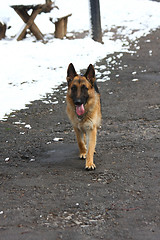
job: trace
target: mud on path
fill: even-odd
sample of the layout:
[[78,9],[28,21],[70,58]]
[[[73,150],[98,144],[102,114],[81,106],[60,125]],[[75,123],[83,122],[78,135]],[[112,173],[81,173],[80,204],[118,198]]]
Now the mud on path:
[[[160,112],[160,44],[160,29],[131,45],[131,53],[115,53],[96,63],[95,67],[98,71],[100,78],[106,77],[106,70],[110,72],[110,81],[98,83],[101,91],[103,123],[98,135],[97,150],[95,157],[97,169],[89,172],[84,170],[84,162],[78,159],[78,149],[75,141],[75,137],[65,112],[65,105],[66,83],[62,85],[42,100],[35,101],[25,109],[12,113],[7,120],[0,122],[0,239],[5,240],[15,239],[52,240],[56,239],[73,240],[103,239],[108,240],[132,239],[136,240],[158,240],[160,235]],[[105,65],[106,69],[100,70],[100,65]]]

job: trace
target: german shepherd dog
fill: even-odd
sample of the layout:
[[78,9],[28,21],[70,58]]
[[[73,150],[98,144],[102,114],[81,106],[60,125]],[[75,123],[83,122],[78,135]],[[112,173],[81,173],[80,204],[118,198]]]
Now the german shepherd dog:
[[83,76],[77,74],[75,69],[72,63],[68,65],[67,76],[68,88],[66,100],[67,104],[67,114],[73,126],[76,136],[79,148],[80,154],[80,159],[86,159],[85,170],[94,170],[96,167],[93,161],[93,157],[95,150],[96,142],[97,130],[101,123],[101,112],[100,95],[95,79],[95,71],[93,65],[90,64],[86,72]]

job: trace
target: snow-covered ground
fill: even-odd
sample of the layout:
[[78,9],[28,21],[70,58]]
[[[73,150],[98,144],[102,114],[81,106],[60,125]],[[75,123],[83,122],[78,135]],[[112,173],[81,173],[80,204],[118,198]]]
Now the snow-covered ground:
[[[0,41],[0,49],[1,57],[0,66],[1,70],[0,77],[0,119],[4,118],[5,114],[9,114],[13,110],[24,108],[27,103],[36,99],[42,98],[45,94],[53,91],[52,89],[65,81],[67,65],[71,62],[75,65],[77,71],[86,67],[91,63],[93,64],[100,59],[111,53],[128,51],[129,45],[129,40],[133,40],[147,34],[160,26],[160,3],[147,0],[111,0],[113,1],[100,0],[101,14],[101,20],[103,35],[103,45],[94,41],[88,36],[83,39],[62,40],[53,38],[54,26],[49,20],[50,16],[56,17],[57,14],[72,13],[68,23],[68,33],[75,32],[82,32],[90,29],[89,12],[89,5],[88,0],[56,0],[56,4],[60,10],[54,9],[52,13],[38,15],[35,22],[43,33],[46,35],[48,42],[45,44],[40,41],[35,41],[34,37],[28,36],[25,40],[17,42],[16,35],[24,25],[22,21],[19,17],[9,5],[19,3],[23,4],[36,3],[44,3],[46,0],[10,0],[6,0],[1,3],[0,14],[0,22],[6,22],[11,28],[6,31],[6,38]],[[119,39],[113,41],[115,30]]]

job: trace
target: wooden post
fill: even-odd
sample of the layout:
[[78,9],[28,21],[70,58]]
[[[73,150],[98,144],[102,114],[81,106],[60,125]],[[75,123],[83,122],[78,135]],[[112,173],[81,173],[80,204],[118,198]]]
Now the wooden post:
[[101,43],[102,43],[102,35],[101,24],[100,11],[100,7],[99,0],[90,0],[90,4],[91,20],[91,27],[92,35],[92,39]]

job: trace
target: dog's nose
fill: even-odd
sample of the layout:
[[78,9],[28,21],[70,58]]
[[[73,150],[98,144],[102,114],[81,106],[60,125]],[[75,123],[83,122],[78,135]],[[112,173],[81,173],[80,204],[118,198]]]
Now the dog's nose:
[[76,99],[75,101],[75,105],[80,106],[78,105],[82,105],[82,100],[80,99]]

